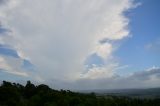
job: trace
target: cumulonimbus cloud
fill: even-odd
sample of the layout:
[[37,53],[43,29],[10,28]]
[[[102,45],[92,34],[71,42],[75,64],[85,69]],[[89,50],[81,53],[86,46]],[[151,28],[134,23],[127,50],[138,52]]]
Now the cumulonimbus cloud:
[[[11,2],[12,0],[8,0],[9,4],[8,6],[4,7],[0,14],[2,24],[12,31],[5,36],[0,39],[1,43],[9,45],[13,47],[17,51],[19,56],[23,59],[29,60],[36,68],[37,73],[41,78],[45,79],[55,79],[72,80],[85,77],[92,78],[94,73],[100,73],[94,78],[98,78],[105,75],[107,76],[113,75],[112,70],[109,66],[117,66],[117,63],[110,63],[107,61],[111,61],[112,54],[116,47],[111,43],[106,40],[114,41],[121,40],[128,36],[129,32],[128,27],[129,19],[123,13],[133,6],[133,0],[119,0],[121,1],[113,0],[91,0],[93,1],[87,0],[14,0],[16,2]],[[103,67],[95,67],[89,70],[85,74],[86,68],[85,70],[84,62],[88,56],[94,54],[94,53],[108,63],[110,64]],[[100,41],[105,39],[107,42],[100,43]],[[96,69],[100,69],[99,71]]]

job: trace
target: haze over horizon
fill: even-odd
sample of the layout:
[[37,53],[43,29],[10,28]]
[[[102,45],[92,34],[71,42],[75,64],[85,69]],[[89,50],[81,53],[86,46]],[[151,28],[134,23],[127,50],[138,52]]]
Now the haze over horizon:
[[6,80],[20,82],[30,80],[39,83],[45,83],[56,88],[61,89],[111,89],[134,88],[147,88],[160,87],[160,19],[159,9],[160,1],[156,0],[0,0],[0,80]]

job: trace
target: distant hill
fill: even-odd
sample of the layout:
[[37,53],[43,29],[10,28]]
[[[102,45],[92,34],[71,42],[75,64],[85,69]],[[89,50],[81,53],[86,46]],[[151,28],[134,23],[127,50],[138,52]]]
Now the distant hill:
[[81,91],[85,93],[94,92],[98,95],[104,96],[109,95],[119,96],[123,96],[135,98],[143,98],[141,99],[146,98],[152,99],[156,98],[160,98],[160,88],[150,88],[146,89],[116,89],[102,90],[95,90],[89,91],[91,90],[87,90]]

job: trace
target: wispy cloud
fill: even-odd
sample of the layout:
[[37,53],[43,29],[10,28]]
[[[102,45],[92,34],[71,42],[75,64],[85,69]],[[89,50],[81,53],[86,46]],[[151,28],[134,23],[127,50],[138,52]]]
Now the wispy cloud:
[[21,59],[16,58],[12,57],[0,56],[0,71],[1,71],[12,74],[26,77],[28,76],[27,71],[26,73],[22,67],[21,69],[21,66],[23,63]]
[[145,48],[150,51],[153,52],[158,52],[159,54],[160,50],[160,39],[157,39],[157,40],[153,42],[146,45]]

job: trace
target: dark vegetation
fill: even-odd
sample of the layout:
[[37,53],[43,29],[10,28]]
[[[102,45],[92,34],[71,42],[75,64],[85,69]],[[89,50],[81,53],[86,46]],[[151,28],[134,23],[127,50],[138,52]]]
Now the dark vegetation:
[[97,96],[93,93],[88,93],[86,94],[82,93],[78,93],[72,92],[68,90],[60,90],[60,91],[49,88],[48,86],[43,84],[36,86],[29,81],[27,83],[25,86],[15,83],[8,82],[4,80],[0,87],[0,106],[160,106],[160,99],[142,99],[125,97],[113,96]]

